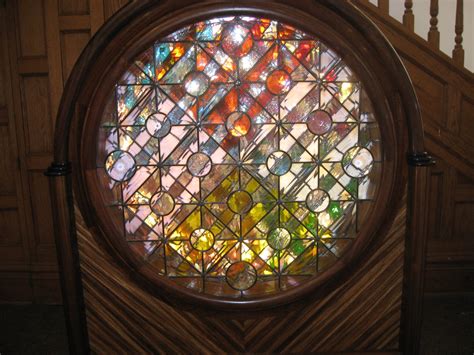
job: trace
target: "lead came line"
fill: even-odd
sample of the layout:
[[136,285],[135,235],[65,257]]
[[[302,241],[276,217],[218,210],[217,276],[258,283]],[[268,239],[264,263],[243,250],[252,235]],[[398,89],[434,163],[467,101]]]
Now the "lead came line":
[[[151,83],[117,85],[114,92],[116,131],[120,149],[107,155],[104,171],[119,183],[124,233],[149,233],[160,225],[163,243],[156,249],[152,241],[133,241],[144,248],[136,248],[146,263],[162,247],[164,263],[163,277],[201,279],[186,285],[191,289],[218,297],[248,298],[276,293],[303,283],[297,276],[315,275],[335,264],[353,238],[347,238],[352,221],[360,228],[360,201],[371,205],[374,197],[360,191],[360,181],[367,176],[376,162],[369,148],[381,138],[376,124],[362,147],[360,124],[363,106],[360,102],[364,91],[354,74],[335,53],[319,41],[284,24],[248,18],[228,20],[211,20],[194,25],[192,40],[180,38],[186,31],[172,33],[173,41],[156,42],[152,51],[152,65],[146,55],[127,74],[150,79]],[[381,176],[378,168],[362,191],[371,191]],[[156,77],[158,68],[157,55],[159,47],[161,68],[167,68],[159,82]],[[157,174],[160,181],[159,191],[155,191],[151,180]],[[125,222],[125,207],[136,211]],[[118,106],[126,113],[120,125]],[[124,183],[131,198],[124,202]],[[144,173],[146,167],[156,167],[158,172]],[[357,125],[356,138],[347,125]],[[150,159],[158,153],[158,164]],[[119,102],[118,89],[124,90]],[[153,77],[147,72],[151,64]],[[160,204],[153,206],[151,197]],[[213,287],[206,283],[215,279]],[[148,104],[151,94],[154,105]],[[159,213],[157,222],[153,211]],[[165,218],[169,220],[166,232]]]

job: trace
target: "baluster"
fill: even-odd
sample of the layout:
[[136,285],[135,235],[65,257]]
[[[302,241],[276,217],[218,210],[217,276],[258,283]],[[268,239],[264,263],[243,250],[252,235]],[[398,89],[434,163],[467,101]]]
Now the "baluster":
[[438,25],[438,21],[437,17],[439,12],[438,1],[439,0],[431,0],[430,7],[430,13],[431,17],[430,22],[430,28],[428,34],[428,41],[430,45],[437,49],[439,48],[440,40],[440,33],[437,26]]
[[403,23],[409,30],[414,31],[414,15],[412,10],[413,4],[413,0],[406,0],[405,3],[405,9],[403,17]]
[[463,0],[457,0],[456,11],[455,34],[456,34],[455,39],[455,44],[452,55],[455,62],[460,66],[464,66],[464,50],[462,44],[463,39],[462,35],[463,31]]
[[389,0],[378,0],[378,6],[381,11],[387,14],[389,13]]

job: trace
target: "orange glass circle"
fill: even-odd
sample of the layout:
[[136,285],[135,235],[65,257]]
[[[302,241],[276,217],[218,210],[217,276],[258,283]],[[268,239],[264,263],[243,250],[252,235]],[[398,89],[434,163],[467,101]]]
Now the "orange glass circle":
[[226,129],[232,136],[239,137],[245,136],[249,131],[251,126],[251,122],[249,116],[245,113],[236,111],[236,112],[231,113],[228,117],[226,121]]
[[266,80],[266,84],[268,89],[272,94],[276,95],[280,95],[286,93],[290,89],[291,83],[291,77],[287,72],[283,70],[277,69],[270,73]]

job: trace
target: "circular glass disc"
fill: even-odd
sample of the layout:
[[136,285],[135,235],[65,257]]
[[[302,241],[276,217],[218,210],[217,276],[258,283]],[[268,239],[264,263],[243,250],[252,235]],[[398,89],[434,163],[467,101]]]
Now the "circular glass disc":
[[267,163],[267,167],[270,172],[275,175],[280,176],[286,174],[290,169],[292,164],[290,156],[286,153],[282,151],[277,151],[272,153],[268,156]]
[[276,250],[282,250],[286,248],[290,244],[291,240],[291,235],[287,229],[283,228],[275,228],[268,233],[267,237],[267,241],[270,247]]
[[212,167],[212,163],[210,157],[203,153],[198,152],[193,154],[188,158],[187,162],[187,166],[190,173],[194,176],[199,177],[203,177],[207,175],[210,171]]
[[147,117],[146,124],[146,129],[149,134],[157,138],[161,138],[167,135],[170,131],[171,125],[165,114],[160,112],[156,112]]
[[203,95],[209,87],[209,78],[202,72],[195,71],[189,73],[184,80],[184,87],[187,93],[195,97]]
[[249,116],[245,113],[239,112],[237,111],[232,113],[227,117],[226,124],[226,128],[228,132],[232,135],[236,137],[240,137],[244,136],[248,133],[250,129],[251,123]]
[[129,180],[134,174],[136,169],[135,160],[131,154],[125,151],[118,150],[111,153],[108,156],[105,163],[106,173],[114,180],[120,182]]
[[231,194],[227,202],[229,209],[235,213],[239,214],[243,214],[247,212],[251,209],[253,203],[251,195],[247,191],[239,190],[241,191],[236,191]]
[[368,175],[372,167],[373,163],[373,157],[369,150],[362,147],[357,146],[347,150],[343,157],[342,161],[343,167],[348,176],[359,178]]
[[310,132],[316,135],[321,135],[329,132],[332,126],[332,120],[330,115],[326,111],[320,110],[316,110],[311,113],[308,117],[307,122],[307,126]]
[[289,89],[291,85],[291,77],[286,71],[277,69],[270,73],[266,80],[266,84],[268,89],[272,94],[276,95],[280,95],[286,93]]
[[225,53],[230,56],[234,56],[241,57],[246,55],[251,49],[253,44],[253,40],[249,29],[239,24],[234,24],[226,27],[223,33],[222,40],[222,48]]
[[190,241],[192,245],[195,249],[203,252],[208,250],[211,249],[214,243],[214,236],[212,232],[208,230],[203,228],[200,228],[193,231],[190,237]]
[[237,290],[243,291],[248,289],[253,286],[256,281],[257,277],[257,273],[254,267],[250,263],[243,261],[239,261],[229,266],[226,273],[226,279],[229,285],[233,288]]
[[150,201],[150,207],[156,214],[160,216],[164,216],[169,214],[174,210],[175,202],[173,198],[170,194],[166,192],[160,191],[153,195]]
[[313,190],[307,195],[306,202],[308,209],[314,212],[318,213],[323,211],[327,209],[330,203],[330,198],[327,192],[321,189],[316,189],[314,190]]

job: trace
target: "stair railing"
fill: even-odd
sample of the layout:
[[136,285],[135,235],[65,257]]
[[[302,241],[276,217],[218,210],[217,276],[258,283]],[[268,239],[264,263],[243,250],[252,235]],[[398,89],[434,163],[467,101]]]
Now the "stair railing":
[[[452,51],[452,58],[456,64],[461,67],[464,67],[465,52],[463,46],[464,14],[464,0],[456,0],[456,13],[454,33],[454,47]],[[430,25],[428,33],[428,42],[433,49],[440,50],[440,33],[438,27],[439,4],[439,0],[430,0]],[[402,21],[403,25],[410,31],[414,32],[415,24],[415,15],[413,11],[413,6],[414,0],[404,0],[404,11]],[[378,0],[376,5],[382,13],[389,15],[390,0]]]

